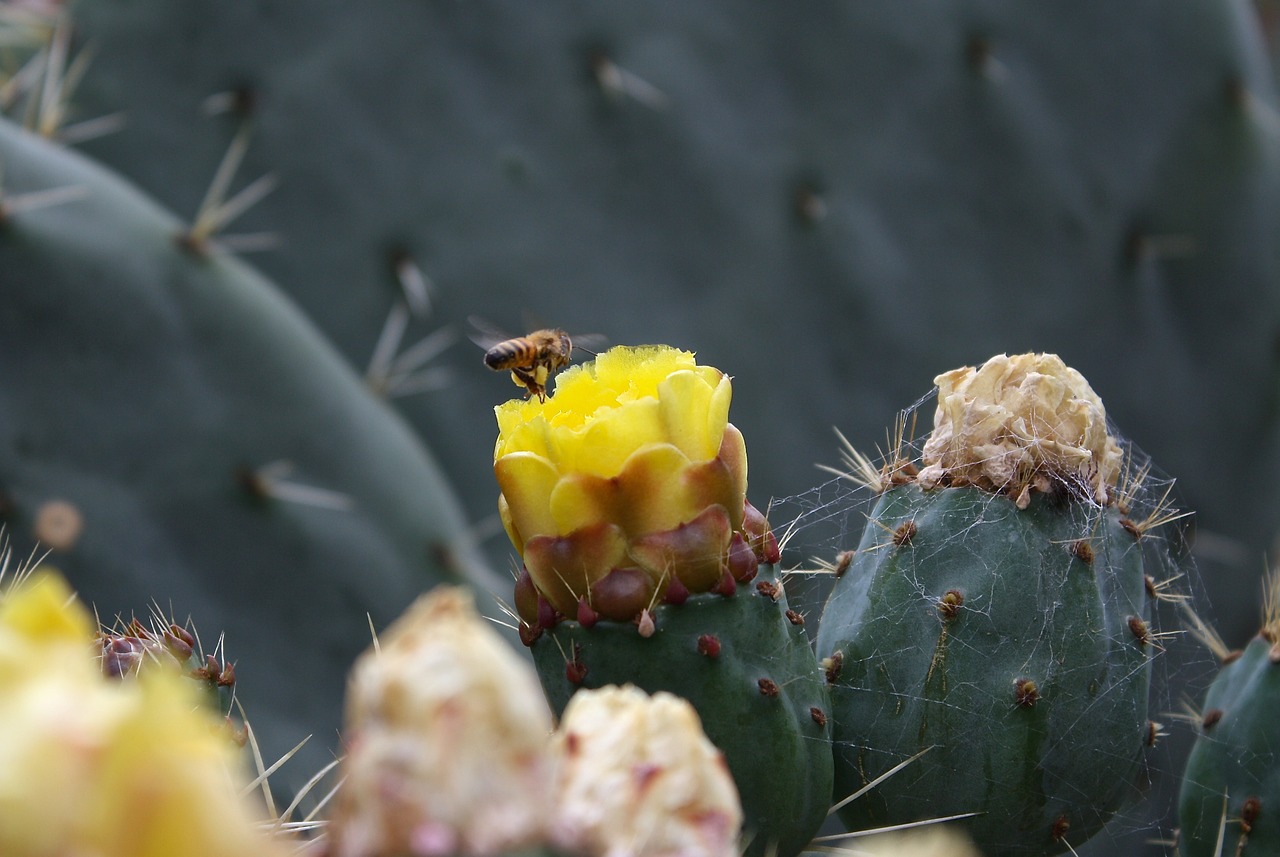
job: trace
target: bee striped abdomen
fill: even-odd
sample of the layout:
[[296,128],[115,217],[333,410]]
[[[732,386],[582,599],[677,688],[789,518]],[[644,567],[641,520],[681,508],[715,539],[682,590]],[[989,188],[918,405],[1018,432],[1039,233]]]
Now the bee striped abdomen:
[[485,365],[494,370],[499,371],[519,366],[529,366],[534,364],[538,357],[538,349],[526,338],[517,338],[498,343],[486,352],[484,359]]

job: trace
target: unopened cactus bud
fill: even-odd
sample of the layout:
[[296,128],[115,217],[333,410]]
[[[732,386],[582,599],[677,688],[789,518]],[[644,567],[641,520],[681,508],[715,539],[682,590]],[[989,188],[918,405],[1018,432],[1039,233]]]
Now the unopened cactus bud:
[[567,850],[595,857],[736,857],[739,852],[739,836],[743,819],[737,791],[722,753],[705,737],[696,711],[687,701],[663,691],[651,696],[633,686],[613,686],[577,693],[567,707],[553,743],[560,770],[553,832],[557,843]]
[[120,634],[120,635],[103,635],[99,641],[101,651],[100,655],[103,674],[109,677],[116,678],[137,675],[145,658],[148,657],[149,641],[144,638]]
[[380,639],[380,646],[364,654],[353,669],[348,692],[344,779],[330,833],[330,857],[393,857],[397,855],[491,855],[544,842],[552,768],[546,750],[552,719],[531,668],[514,654],[474,609],[470,595],[463,589],[443,588],[418,600]]

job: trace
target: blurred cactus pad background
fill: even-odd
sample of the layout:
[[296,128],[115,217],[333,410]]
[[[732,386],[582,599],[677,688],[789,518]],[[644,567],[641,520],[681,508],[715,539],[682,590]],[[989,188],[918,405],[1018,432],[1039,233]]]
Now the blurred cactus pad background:
[[[621,343],[670,343],[733,375],[733,420],[748,442],[751,495],[780,535],[798,515],[782,564],[792,568],[855,546],[865,514],[821,488],[839,457],[835,426],[858,448],[874,449],[900,409],[918,401],[925,434],[934,375],[1005,352],[1054,352],[1088,378],[1119,430],[1176,481],[1176,507],[1195,512],[1159,533],[1190,574],[1182,587],[1233,648],[1257,630],[1260,574],[1277,533],[1280,486],[1280,125],[1270,36],[1275,6],[1241,1],[818,0],[802,3],[424,0],[6,0],[0,11],[0,514],[17,554],[42,549],[105,621],[159,609],[224,638],[242,700],[272,758],[314,733],[294,778],[303,780],[335,753],[345,675],[356,656],[418,593],[447,580],[508,598],[513,555],[496,517],[493,405],[524,392],[485,367],[468,337],[473,316],[517,334],[548,325]],[[1151,804],[1081,853],[1159,853],[1182,761],[1153,756]],[[1158,691],[1153,717],[1203,698],[1210,658],[1190,640],[1167,640],[1163,674],[1191,682]]]

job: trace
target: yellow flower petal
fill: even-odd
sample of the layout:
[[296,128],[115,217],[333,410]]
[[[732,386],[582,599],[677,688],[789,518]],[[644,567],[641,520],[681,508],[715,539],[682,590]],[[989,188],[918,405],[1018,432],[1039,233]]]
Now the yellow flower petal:
[[550,459],[552,455],[552,443],[549,433],[549,428],[544,418],[535,415],[531,420],[515,422],[512,412],[504,412],[500,407],[498,411],[500,424],[505,420],[510,424],[500,435],[499,448],[495,452],[495,460],[505,454],[516,451],[529,452]]
[[703,508],[712,504],[720,504],[729,511],[733,529],[738,531],[743,525],[743,502],[746,496],[747,480],[747,460],[744,440],[738,429],[730,424],[724,427],[719,451],[715,458],[704,464],[691,467],[684,472],[684,478],[691,504]]
[[519,552],[523,553],[524,538],[517,529],[512,521],[510,508],[505,496],[500,493],[498,499],[498,508],[500,520],[509,539]]
[[600,355],[595,362],[595,370],[600,386],[617,392],[618,402],[657,397],[659,384],[666,378],[677,371],[694,368],[696,364],[693,353],[664,346],[641,346],[630,348],[614,348]]
[[619,480],[607,479],[587,473],[574,473],[561,478],[551,493],[548,502],[550,511],[555,523],[554,534],[565,535],[585,526],[602,521],[617,521],[622,513]]
[[526,540],[534,535],[556,533],[556,525],[549,506],[549,498],[559,478],[559,473],[547,459],[530,452],[515,452],[504,456],[494,463],[495,475],[507,503],[512,526]]
[[637,451],[630,457],[618,479],[622,496],[619,506],[619,519],[625,531],[632,537],[671,529],[694,518],[706,505],[691,505],[683,474],[690,464],[686,455],[671,444],[654,444]]
[[562,431],[554,434],[555,448],[553,452],[557,463],[563,472],[582,472],[610,478],[620,472],[628,457],[638,448],[666,440],[658,399],[643,399],[628,404],[625,409],[612,409],[598,413],[583,429],[572,432]]
[[690,370],[674,372],[659,385],[659,400],[666,439],[684,452],[692,461],[701,462],[713,458],[718,451],[728,414],[728,396],[716,395],[721,388],[717,377],[715,384],[709,384],[705,374]]
[[17,633],[34,643],[44,644],[58,642],[87,642],[93,639],[95,627],[90,614],[75,598],[75,594],[60,576],[49,572],[37,571],[14,591],[0,599],[0,626]]
[[242,810],[227,771],[235,768],[232,746],[216,728],[216,722],[200,705],[190,681],[181,676],[165,671],[150,671],[122,689],[129,696],[130,710],[118,723],[98,765],[97,798],[86,809],[86,821],[102,854],[153,857],[182,853],[200,857],[219,855],[276,853]]

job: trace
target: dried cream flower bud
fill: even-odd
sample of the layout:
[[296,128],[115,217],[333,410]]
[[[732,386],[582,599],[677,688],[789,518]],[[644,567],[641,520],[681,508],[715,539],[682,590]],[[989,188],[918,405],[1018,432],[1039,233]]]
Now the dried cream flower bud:
[[353,670],[348,691],[345,777],[331,831],[331,857],[391,857],[395,855],[487,855],[544,842],[552,770],[546,750],[552,718],[531,667],[516,655],[475,611],[469,592],[444,587],[418,600],[380,639],[380,648],[363,654]]
[[570,700],[553,744],[560,764],[554,839],[566,849],[598,857],[736,857],[743,816],[738,793],[721,752],[705,737],[697,713],[687,701],[666,692],[649,695],[632,686],[580,691]]
[[1032,491],[1049,491],[1059,485],[1104,505],[1110,502],[1107,490],[1116,484],[1122,465],[1123,452],[1107,431],[1105,408],[1084,377],[1054,354],[1023,354],[1013,356],[997,355],[978,368],[965,367],[937,376],[938,398],[934,430],[924,447],[919,483],[924,487],[971,485],[1010,496],[1020,508],[1027,508]]

